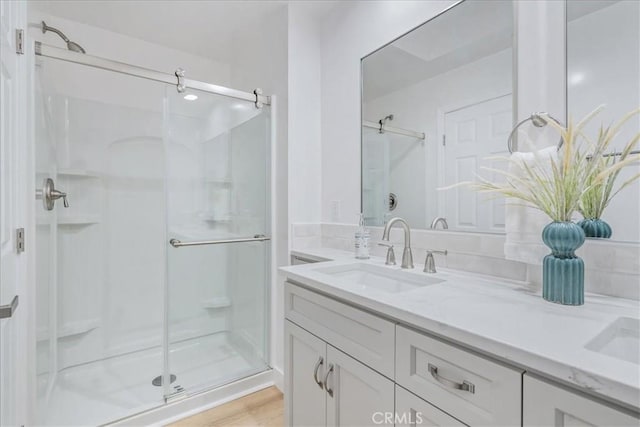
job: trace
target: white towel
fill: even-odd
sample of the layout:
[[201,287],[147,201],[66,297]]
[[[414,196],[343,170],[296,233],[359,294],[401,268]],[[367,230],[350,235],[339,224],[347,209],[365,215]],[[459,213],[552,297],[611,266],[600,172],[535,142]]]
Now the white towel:
[[[506,237],[504,249],[506,259],[540,265],[543,259],[551,250],[543,243],[541,235],[543,228],[552,221],[546,214],[523,201],[515,199],[508,199],[505,208],[505,229]],[[523,176],[523,168],[517,163],[526,164],[530,167],[547,169],[551,174],[551,161],[558,161],[558,151],[556,146],[552,146],[533,152],[514,152],[510,158],[518,162],[509,162],[509,173],[519,176]],[[525,142],[519,146],[525,148],[532,145]]]

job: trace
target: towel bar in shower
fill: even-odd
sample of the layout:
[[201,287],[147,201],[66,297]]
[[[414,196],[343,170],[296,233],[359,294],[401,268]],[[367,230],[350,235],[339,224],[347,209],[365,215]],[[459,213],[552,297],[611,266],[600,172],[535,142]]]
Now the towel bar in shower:
[[245,238],[229,239],[212,240],[202,241],[197,241],[183,242],[177,239],[173,238],[168,242],[175,248],[186,246],[193,246],[208,245],[223,244],[234,243],[255,242],[267,241],[271,240],[271,238],[261,234],[257,234],[252,237]]

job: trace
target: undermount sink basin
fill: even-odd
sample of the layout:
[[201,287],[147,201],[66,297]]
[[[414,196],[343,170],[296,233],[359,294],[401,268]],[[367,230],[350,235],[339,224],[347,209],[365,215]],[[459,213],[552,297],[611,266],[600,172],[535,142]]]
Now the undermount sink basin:
[[420,276],[404,271],[376,265],[361,263],[354,263],[345,265],[319,268],[315,271],[349,282],[361,290],[376,290],[391,293],[397,293],[410,291],[422,287],[436,284],[444,282],[444,280],[426,275]]
[[587,349],[622,360],[640,365],[640,319],[625,317],[620,317],[613,322],[608,326],[585,346]]

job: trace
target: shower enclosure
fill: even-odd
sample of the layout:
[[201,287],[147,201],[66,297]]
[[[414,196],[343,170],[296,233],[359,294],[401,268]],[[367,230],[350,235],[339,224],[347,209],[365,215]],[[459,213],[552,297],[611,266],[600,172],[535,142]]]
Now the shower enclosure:
[[269,369],[268,350],[270,254],[270,182],[271,124],[270,98],[185,79],[179,71],[174,76],[56,48],[37,44],[34,109],[35,123],[37,255],[36,275],[37,333],[37,424],[42,425],[96,425],[111,422]]

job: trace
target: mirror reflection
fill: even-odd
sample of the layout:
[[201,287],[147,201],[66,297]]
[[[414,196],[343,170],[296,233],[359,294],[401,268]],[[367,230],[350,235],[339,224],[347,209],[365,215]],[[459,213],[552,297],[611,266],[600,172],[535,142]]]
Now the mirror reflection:
[[[590,122],[585,130],[588,135],[596,135],[600,124],[608,125],[640,106],[640,1],[594,1],[585,2],[567,1],[567,107],[570,117],[580,118],[602,103],[607,107],[600,113],[597,119]],[[611,202],[601,218],[611,225],[613,239],[640,242],[640,181],[637,181],[621,191]],[[640,117],[636,116],[621,129],[617,139],[620,145],[618,149],[640,131]],[[617,181],[623,182],[640,172],[640,165],[626,167],[621,173]]]
[[412,228],[447,228],[453,230],[481,232],[504,232],[504,201],[491,199],[466,188],[458,188],[448,191],[436,191],[441,187],[474,179],[480,167],[493,165],[487,157],[507,154],[507,139],[513,125],[513,8],[510,1],[466,2],[457,5],[362,60],[362,207],[367,225],[383,225],[392,215],[406,218]]

